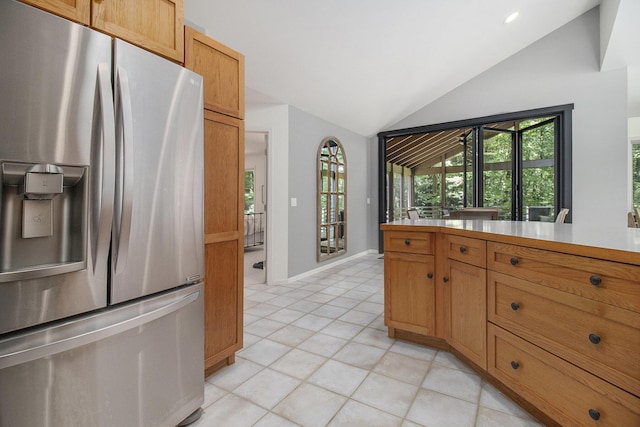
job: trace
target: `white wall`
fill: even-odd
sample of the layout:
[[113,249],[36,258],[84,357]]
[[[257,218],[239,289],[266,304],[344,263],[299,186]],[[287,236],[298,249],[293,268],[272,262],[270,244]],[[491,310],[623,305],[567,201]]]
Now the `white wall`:
[[625,69],[599,72],[599,8],[595,8],[463,85],[389,128],[394,129],[439,123],[564,104],[574,104],[573,123],[573,222],[583,224],[614,221],[626,225],[627,202],[630,191],[626,165],[628,161],[627,116],[627,77]]
[[[342,258],[366,251],[369,247],[369,209],[366,200],[377,196],[369,193],[369,182],[372,167],[376,168],[377,164],[370,164],[370,145],[367,138],[327,122],[293,107],[285,105],[247,105],[245,119],[245,131],[264,131],[268,133],[267,180],[270,189],[267,206],[267,284],[284,283],[289,278],[338,261]],[[338,257],[319,263],[316,259],[316,157],[319,144],[326,136],[335,136],[342,142],[347,160],[347,253],[342,257]],[[290,206],[291,198],[297,198],[297,207]],[[245,166],[250,169],[251,157]]]
[[289,117],[287,105],[247,105],[245,115],[245,130],[267,132],[268,136],[267,148],[268,152],[267,177],[270,187],[274,189],[269,195],[267,210],[266,245],[267,260],[266,279],[268,284],[285,283],[288,277],[288,210],[289,132],[288,125]]
[[[297,207],[289,207],[289,277],[295,276],[340,260],[340,259],[366,251],[368,247],[368,206],[365,199],[372,197],[368,194],[368,178],[371,167],[378,167],[369,163],[369,144],[367,138],[325,121],[294,107],[289,107],[289,197],[297,200]],[[318,262],[316,249],[317,235],[317,153],[321,141],[328,136],[336,137],[344,147],[347,165],[347,251],[345,255]]]
[[630,141],[640,141],[640,117],[632,117],[628,119],[628,137]]

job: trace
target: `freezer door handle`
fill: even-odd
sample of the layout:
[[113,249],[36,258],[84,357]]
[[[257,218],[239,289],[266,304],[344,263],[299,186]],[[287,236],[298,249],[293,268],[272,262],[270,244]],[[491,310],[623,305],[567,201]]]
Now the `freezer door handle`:
[[101,144],[101,150],[96,150],[102,161],[96,159],[95,164],[94,179],[101,187],[100,191],[95,193],[99,195],[92,205],[92,236],[94,236],[92,248],[94,274],[97,267],[103,265],[107,262],[110,234],[113,217],[114,183],[115,179],[115,123],[112,88],[111,83],[111,72],[109,64],[101,62],[98,67],[97,94],[98,98],[99,118],[101,122],[101,126],[93,131],[93,144]]
[[116,168],[116,203],[113,235],[114,241],[113,263],[115,272],[119,272],[125,268],[128,251],[132,216],[134,169],[133,148],[133,117],[129,83],[128,75],[125,69],[117,66],[116,75],[116,95],[115,99],[116,117],[116,153],[117,157]]
[[[198,299],[201,291],[197,290],[183,296],[179,299],[169,303],[133,317],[124,318],[120,315],[113,323],[94,329],[90,329],[77,334],[62,332],[66,325],[61,326],[60,337],[51,342],[45,342],[36,344],[27,348],[22,348],[28,346],[18,346],[14,351],[10,350],[0,356],[0,369],[2,369],[47,357],[102,340],[146,324],[180,310]],[[130,309],[136,312],[137,304],[128,307],[124,307],[118,310],[125,310]],[[97,316],[106,315],[102,313]]]

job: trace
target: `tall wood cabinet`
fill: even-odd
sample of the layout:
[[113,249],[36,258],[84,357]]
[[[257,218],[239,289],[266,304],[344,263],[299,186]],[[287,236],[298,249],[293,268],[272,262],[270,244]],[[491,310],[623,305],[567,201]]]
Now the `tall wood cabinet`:
[[243,284],[244,250],[243,246],[244,180],[244,57],[194,29],[185,26],[185,66],[204,77],[204,166],[205,192],[204,196],[205,268],[205,374],[208,375],[223,366],[234,363],[236,351],[242,348],[243,320]]
[[127,41],[177,62],[184,63],[184,0],[33,0],[22,0],[23,2],[40,8],[63,17],[91,27],[100,31]]

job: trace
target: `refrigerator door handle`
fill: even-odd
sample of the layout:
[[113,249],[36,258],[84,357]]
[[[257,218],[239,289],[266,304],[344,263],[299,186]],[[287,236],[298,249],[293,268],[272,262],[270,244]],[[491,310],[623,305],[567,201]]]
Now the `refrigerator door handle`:
[[[47,357],[102,340],[141,326],[180,310],[198,299],[200,295],[199,290],[183,296],[177,300],[165,305],[134,317],[121,320],[119,315],[118,320],[108,325],[94,329],[88,329],[85,333],[75,334],[65,334],[55,341],[48,343],[44,343],[27,348],[21,348],[14,351],[9,351],[5,354],[0,354],[0,369],[2,369]],[[124,309],[131,308],[135,313],[139,312],[135,306],[122,308]]]
[[116,199],[114,227],[114,269],[116,273],[121,271],[125,267],[128,251],[131,226],[133,195],[134,165],[132,141],[133,137],[133,117],[128,76],[126,70],[120,66],[116,68],[116,94],[115,98],[116,118],[116,153],[117,157],[116,172]]
[[93,266],[94,274],[97,267],[106,263],[108,252],[111,226],[113,217],[114,183],[115,177],[115,124],[112,87],[111,82],[111,70],[108,63],[99,63],[98,68],[97,95],[99,99],[99,109],[102,128],[98,130],[98,135],[94,135],[94,144],[100,142],[102,151],[100,156],[102,161],[95,164],[101,164],[102,170],[95,175],[102,176],[100,196],[97,203],[93,205],[92,218],[96,219],[91,226],[97,228],[92,235],[96,236],[92,249],[93,253]]

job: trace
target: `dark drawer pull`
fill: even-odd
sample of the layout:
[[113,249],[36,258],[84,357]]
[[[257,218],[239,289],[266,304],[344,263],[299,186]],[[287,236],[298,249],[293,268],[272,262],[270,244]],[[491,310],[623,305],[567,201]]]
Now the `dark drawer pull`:
[[519,261],[518,258],[514,257],[513,256],[510,260],[511,265],[514,266],[518,265]]
[[599,344],[601,340],[601,337],[596,334],[593,334],[593,333],[589,335],[589,339],[591,343],[595,344]]
[[461,252],[459,253],[465,254],[467,252],[467,248],[464,246],[460,246],[459,251]]
[[600,415],[599,411],[598,411],[594,409],[589,409],[589,416],[594,420],[598,420],[600,419]]
[[516,361],[511,361],[511,367],[515,370],[517,370],[519,367],[519,363]]
[[590,279],[590,283],[595,286],[599,286],[600,285],[602,280],[601,279],[600,277],[596,275],[591,275],[589,281]]
[[517,311],[520,307],[518,303],[514,302],[512,302],[511,305],[511,307],[513,311]]
[[405,245],[409,246],[411,243],[412,242],[408,239],[407,239],[404,241]]
[[449,279],[449,278],[445,276],[444,278],[443,276],[443,281],[444,283],[448,283]]
[[428,279],[432,279],[433,277],[433,273],[428,273],[427,276]]

